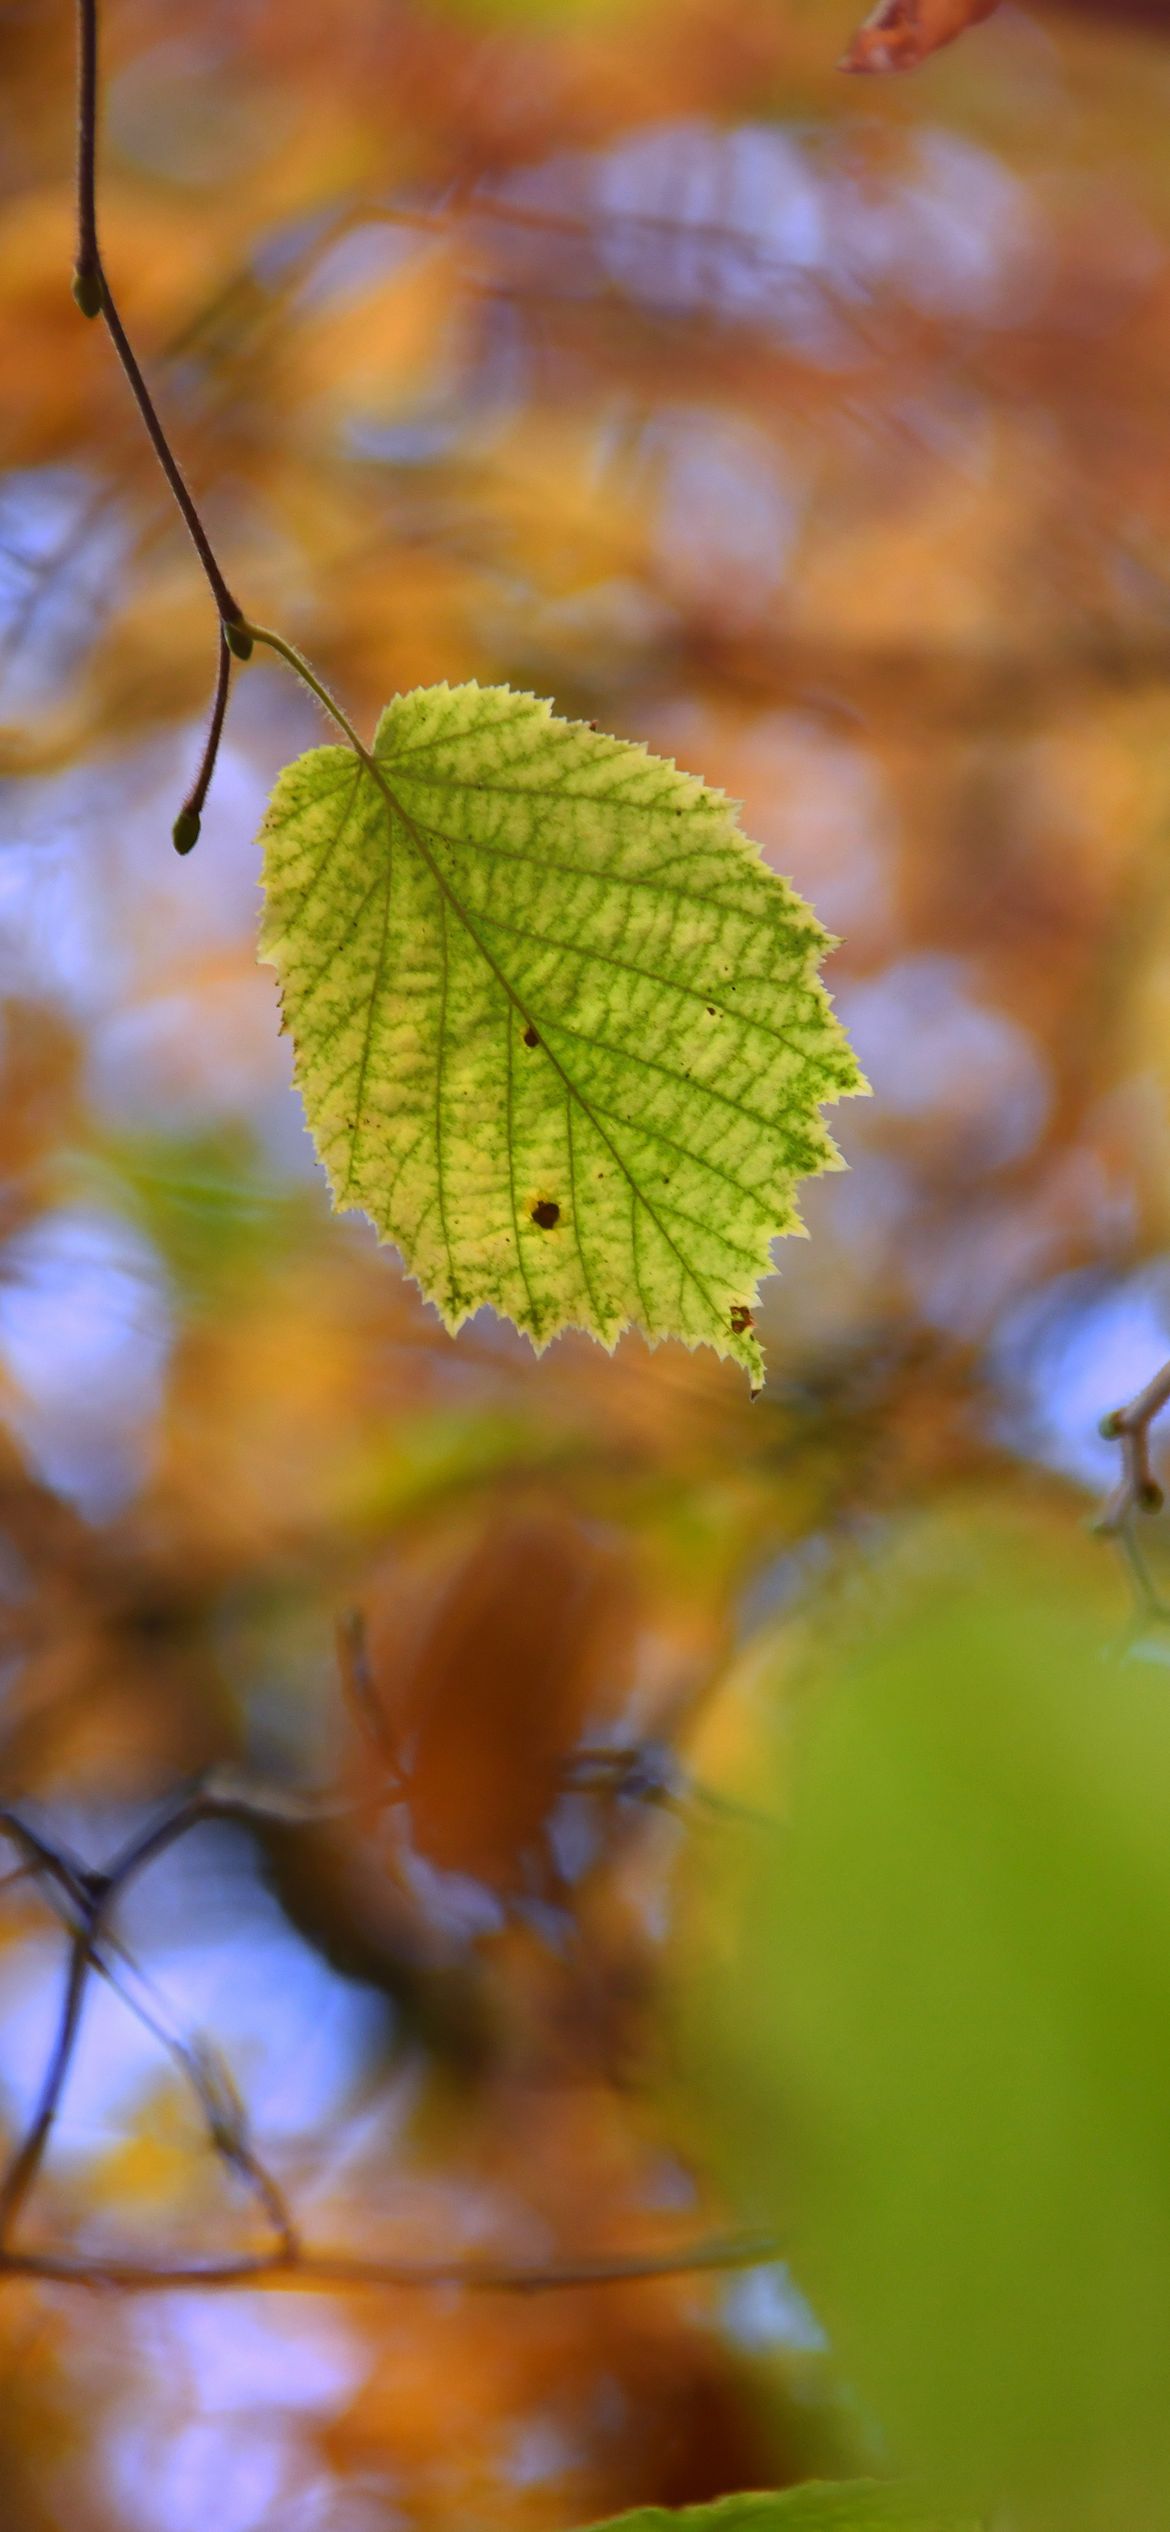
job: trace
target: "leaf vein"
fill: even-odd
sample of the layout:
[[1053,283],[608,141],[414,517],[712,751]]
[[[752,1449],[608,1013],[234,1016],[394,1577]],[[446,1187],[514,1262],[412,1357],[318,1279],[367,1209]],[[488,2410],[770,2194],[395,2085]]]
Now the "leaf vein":
[[[711,1007],[712,995],[705,990],[646,967],[639,962],[621,957],[588,944],[562,941],[489,913],[479,918],[494,930],[505,932],[532,944],[582,960],[592,960]],[[727,1019],[737,1026],[756,1029],[804,1062],[811,1060],[786,1032],[717,1001],[715,1007]]]

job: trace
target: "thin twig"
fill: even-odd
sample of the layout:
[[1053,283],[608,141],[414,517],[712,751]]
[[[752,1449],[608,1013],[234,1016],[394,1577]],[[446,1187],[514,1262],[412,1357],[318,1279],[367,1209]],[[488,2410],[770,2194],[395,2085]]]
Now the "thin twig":
[[220,647],[210,727],[199,774],[172,830],[177,851],[187,853],[197,840],[202,809],[215,764],[227,702],[231,652],[247,659],[252,645],[242,629],[243,614],[226,581],[199,510],[168,437],[117,308],[101,253],[98,224],[97,185],[99,94],[99,37],[98,0],[78,0],[77,252],[73,286],[76,302],[87,319],[101,316],[160,466],[189,535],[212,594],[220,625]]
[[[193,1827],[217,1819],[271,1819],[274,1805],[238,1785],[211,1780],[124,1844],[107,1869],[91,1873],[68,1850],[55,1846],[11,1808],[0,1811],[0,1833],[19,1848],[28,1869],[41,1879],[70,1929],[71,1939],[61,2012],[36,2106],[0,2185],[0,2259],[11,2257],[10,2235],[40,2170],[60,2108],[81,2027],[87,1981],[92,1970],[113,1974],[103,1955],[110,1918],[118,1899],[136,1875]],[[293,2258],[298,2250],[296,2230],[279,2189],[249,2144],[243,2110],[229,2083],[208,2060],[168,2037],[134,1999],[126,1998],[142,2019],[151,2023],[162,2043],[178,2055],[198,2100],[215,2150],[247,2183],[272,2223],[279,2256]],[[287,1797],[276,1797],[281,1816],[288,1816]]]
[[84,1868],[79,1859],[60,1843],[51,1843],[17,1812],[6,1806],[0,1808],[0,1835],[18,1848],[30,1870],[75,1900],[79,1899],[84,1881]]
[[1101,1436],[1120,1445],[1122,1473],[1093,1525],[1100,1534],[1116,1539],[1128,1567],[1142,1618],[1159,1622],[1170,1621],[1170,1606],[1162,1597],[1151,1572],[1137,1526],[1142,1516],[1159,1512],[1164,1504],[1164,1492],[1154,1474],[1151,1457],[1151,1429],[1170,1401],[1170,1361],[1126,1405],[1111,1411],[1100,1421]]
[[212,2148],[252,2191],[271,2225],[280,2250],[293,2257],[298,2249],[297,2232],[281,2191],[249,2142],[245,2112],[225,2068],[204,2043],[188,2042],[164,2023],[117,1971],[118,1959],[132,1976],[148,1984],[126,1948],[112,1932],[95,1933],[93,1920],[99,1898],[106,1916],[115,1893],[110,1876],[98,1877],[87,1891],[85,1871],[66,1860],[11,1813],[2,1820],[3,1832],[15,1842],[27,1841],[30,1850],[14,1875],[4,1876],[0,1890],[33,1875],[49,1883],[48,1897],[72,1934],[70,1971],[52,2062],[35,2118],[0,2190],[0,2241],[11,2226],[42,2162],[79,2031],[86,1973],[95,1969],[175,2062],[198,2103]]
[[85,295],[95,283],[100,306],[102,276],[96,216],[96,174],[98,102],[98,29],[96,0],[81,0],[78,23],[79,56],[78,73],[77,223],[78,235],[75,286],[84,313],[91,314]]
[[1099,1427],[1104,1438],[1121,1443],[1122,1473],[1096,1524],[1104,1534],[1116,1534],[1134,1512],[1155,1512],[1163,1508],[1163,1491],[1154,1475],[1150,1457],[1150,1434],[1152,1425],[1170,1401],[1170,1362],[1166,1363],[1130,1402],[1104,1416]]
[[338,1672],[343,1692],[361,1732],[385,1773],[379,1791],[401,1799],[410,1792],[410,1777],[404,1769],[377,1692],[370,1661],[367,1626],[361,1609],[351,1608],[339,1621],[336,1632]]
[[84,1927],[75,1935],[71,1946],[61,2012],[54,2044],[32,2119],[0,2186],[0,2246],[5,2242],[39,2171],[60,2106],[79,2033],[88,1974],[91,1963],[88,1931]]
[[204,525],[157,412],[113,298],[100,250],[97,201],[98,83],[98,0],[78,0],[79,54],[77,176],[77,254],[73,292],[86,316],[102,316],[166,480],[193,542],[223,624],[238,623],[242,613],[227,584]]
[[114,2288],[125,2292],[229,2288],[294,2281],[343,2288],[365,2287],[404,2290],[458,2289],[477,2293],[531,2295],[549,2291],[625,2285],[696,2274],[727,2272],[774,2262],[780,2249],[773,2236],[712,2237],[671,2250],[624,2255],[589,2254],[542,2262],[474,2260],[407,2261],[357,2257],[341,2252],[307,2250],[209,2262],[158,2264],[113,2258],[88,2258],[37,2251],[0,2251],[0,2276],[23,2277],[96,2290]]
[[280,2188],[255,2151],[248,2136],[246,2112],[224,2063],[204,2040],[186,2040],[163,2020],[119,1973],[110,1954],[116,1952],[131,1975],[149,1984],[123,1945],[109,1941],[94,1964],[131,2013],[169,2055],[197,2101],[212,2150],[249,2188],[270,2224],[280,2250],[292,2258],[300,2253],[297,2229]]
[[[36,2106],[0,2189],[0,2278],[24,2278],[88,2289],[133,2292],[277,2284],[292,2280],[343,2288],[433,2289],[443,2287],[508,2295],[623,2284],[765,2264],[777,2256],[778,2244],[768,2235],[717,2237],[668,2249],[627,2254],[583,2253],[540,2262],[484,2259],[395,2260],[303,2246],[283,2195],[248,2139],[245,2113],[227,2072],[208,2050],[178,2037],[117,1977],[114,1955],[141,1976],[109,1924],[116,1902],[134,1878],[193,1828],[219,1819],[268,1824],[274,1817],[295,1822],[317,1817],[322,1806],[224,1776],[197,1787],[121,1845],[105,1870],[93,1871],[10,1808],[0,1810],[0,1833],[19,1849],[24,1871],[36,1875],[71,1935],[61,2014]],[[88,1976],[103,1975],[178,2064],[197,2099],[214,2149],[251,2189],[273,2229],[273,2248],[224,2260],[162,2263],[21,2248],[11,2242],[12,2230],[39,2173],[61,2103],[79,2033]]]
[[175,820],[172,833],[176,851],[183,856],[192,849],[200,833],[202,812],[217,760],[229,695],[232,653],[224,629],[221,623],[218,671],[210,721],[200,764],[192,786]]

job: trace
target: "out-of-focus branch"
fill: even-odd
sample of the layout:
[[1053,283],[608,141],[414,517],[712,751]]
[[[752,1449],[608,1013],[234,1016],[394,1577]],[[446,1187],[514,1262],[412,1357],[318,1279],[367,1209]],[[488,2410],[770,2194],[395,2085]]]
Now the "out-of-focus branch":
[[336,1641],[338,1671],[343,1693],[360,1731],[381,1771],[383,1791],[400,1797],[407,1789],[407,1780],[374,1685],[365,1621],[362,1612],[356,1608],[347,1611],[337,1626]]
[[780,2249],[773,2236],[747,2235],[711,2238],[677,2248],[630,2254],[589,2254],[537,2262],[445,2259],[420,2261],[368,2258],[310,2248],[204,2263],[154,2264],[130,2260],[74,2257],[39,2251],[0,2251],[0,2277],[17,2277],[86,2288],[138,2292],[183,2288],[224,2289],[261,2284],[306,2283],[342,2289],[364,2287],[403,2290],[431,2290],[444,2287],[479,2293],[520,2295],[657,2281],[677,2276],[734,2271],[775,2261]]
[[829,721],[887,732],[1007,737],[1028,733],[1085,702],[1164,689],[1170,681],[1170,640],[1158,629],[1133,635],[1093,634],[978,653],[945,640],[918,643],[907,639],[859,641],[845,635],[814,636],[765,633],[752,644],[684,623],[680,633],[686,667],[711,684],[753,701],[782,697]]
[[[187,2040],[167,2026],[160,2014],[153,2011],[116,1970],[108,1950],[95,1964],[135,2017],[169,2055],[192,2092],[201,2111],[211,2148],[252,2193],[286,2256],[296,2257],[299,2249],[295,2228],[284,2196],[249,2141],[245,2110],[226,2065],[204,2040]],[[116,1946],[130,1970],[136,1969],[122,1945]]]
[[1122,1475],[1100,1516],[1098,1527],[1107,1534],[1116,1532],[1132,1512],[1156,1512],[1162,1508],[1164,1493],[1154,1475],[1150,1458],[1150,1434],[1152,1425],[1170,1401],[1170,1363],[1166,1364],[1128,1404],[1111,1411],[1103,1418],[1100,1429],[1104,1438],[1121,1443]]
[[1170,11],[1165,0],[1057,0],[1057,6],[1076,15],[1094,17],[1104,22],[1111,30],[1119,22],[1126,22],[1166,35],[1170,35]]
[[1101,1534],[1116,1538],[1128,1563],[1144,1616],[1170,1620],[1170,1609],[1157,1590],[1135,1530],[1135,1523],[1142,1514],[1158,1513],[1164,1502],[1163,1490],[1153,1472],[1151,1453],[1151,1428],[1170,1401],[1170,1361],[1126,1404],[1103,1417],[1100,1428],[1103,1437],[1121,1445],[1121,1473],[1095,1524]]
[[[126,1843],[104,1870],[90,1871],[66,1848],[55,1845],[10,1808],[0,1812],[0,1833],[18,1848],[25,1872],[36,1876],[71,1935],[60,2014],[36,2105],[0,2184],[0,2268],[11,2255],[11,2234],[41,2167],[60,2108],[81,2027],[88,1979],[95,1970],[117,1981],[106,1952],[110,1941],[110,1921],[118,1900],[137,1874],[192,1828],[213,1819],[271,1819],[275,1803],[281,1817],[289,1817],[288,1797],[252,1791],[228,1778],[211,1779]],[[179,2063],[196,2096],[214,2148],[255,2194],[276,2236],[278,2257],[296,2256],[296,2233],[280,2192],[249,2144],[242,2105],[211,2055],[170,2037],[136,1999],[126,1998]],[[304,1817],[303,1803],[292,1814]]]
[[[898,641],[857,642],[843,636],[759,638],[753,645],[722,637],[707,624],[680,615],[670,655],[679,676],[691,676],[713,694],[733,698],[737,704],[779,703],[845,734],[872,731],[929,745],[937,736],[1014,740],[1113,697],[1137,697],[1170,687],[1170,640],[1160,634],[1099,642],[1087,641],[978,655],[942,641],[920,647]],[[54,719],[0,732],[0,772],[25,779],[60,772],[93,734],[97,720]],[[609,704],[612,689],[595,681],[590,690],[595,711]],[[104,707],[100,686],[87,707],[87,715],[99,715]]]
[[80,2030],[86,1984],[91,1963],[89,1934],[83,1929],[76,1934],[71,1945],[61,2011],[58,2026],[38,2100],[26,2132],[11,2161],[0,2188],[0,2242],[2,2246],[36,2178],[61,2101]]
[[[294,2281],[341,2288],[429,2289],[440,2286],[504,2294],[623,2284],[766,2263],[778,2255],[774,2239],[758,2235],[721,2236],[646,2252],[575,2254],[540,2262],[488,2258],[415,2260],[369,2257],[303,2245],[282,2193],[249,2139],[245,2111],[226,2069],[206,2046],[181,2039],[126,1985],[115,1963],[134,1964],[111,1924],[117,1902],[133,1880],[190,1831],[211,1821],[229,1819],[255,1826],[303,1823],[336,1813],[339,1806],[256,1785],[225,1773],[207,1780],[122,1844],[106,1868],[93,1871],[10,1808],[0,1810],[0,1833],[22,1858],[13,1880],[35,1879],[71,1935],[62,2003],[37,2101],[0,2186],[0,2277],[138,2293],[179,2287],[217,2289]],[[89,1977],[105,1976],[172,2057],[196,2098],[213,2150],[244,2182],[261,2209],[273,2236],[271,2248],[215,2261],[150,2262],[22,2248],[12,2236],[44,2160],[76,2050]]]

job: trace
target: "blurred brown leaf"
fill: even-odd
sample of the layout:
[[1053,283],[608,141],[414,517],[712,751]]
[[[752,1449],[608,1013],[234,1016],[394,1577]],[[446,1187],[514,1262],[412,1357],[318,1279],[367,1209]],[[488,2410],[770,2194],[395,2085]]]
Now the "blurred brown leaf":
[[628,1703],[635,1663],[639,1614],[628,1552],[554,1507],[520,1504],[453,1542],[436,1573],[433,1554],[413,1568],[396,1559],[369,1605],[367,1657],[388,1751],[402,1772],[399,1787],[413,1852],[436,1872],[468,1877],[502,1899],[550,1894],[557,1879],[546,1832],[574,1750],[587,1726],[601,1737]]

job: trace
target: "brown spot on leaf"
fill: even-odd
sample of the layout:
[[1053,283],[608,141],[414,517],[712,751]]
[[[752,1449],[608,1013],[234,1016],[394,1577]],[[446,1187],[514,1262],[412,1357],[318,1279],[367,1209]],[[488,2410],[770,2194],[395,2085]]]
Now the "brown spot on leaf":
[[540,1228],[550,1230],[555,1227],[560,1218],[560,1206],[556,1201],[541,1198],[531,1209],[531,1219]]
[[527,1047],[532,1048],[539,1046],[540,1042],[539,1036],[535,1027],[529,1022],[523,1033],[523,1042]]
[[743,1333],[755,1326],[753,1314],[745,1305],[732,1305],[730,1312],[730,1325],[733,1333]]

